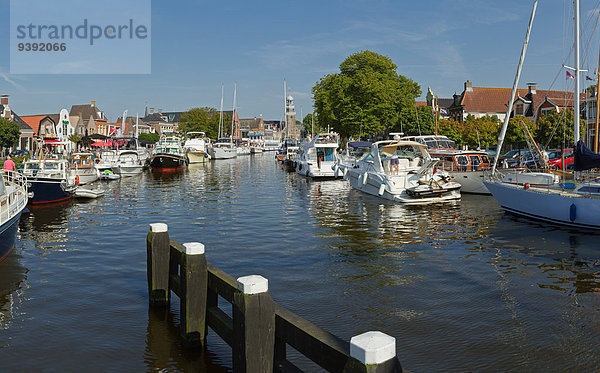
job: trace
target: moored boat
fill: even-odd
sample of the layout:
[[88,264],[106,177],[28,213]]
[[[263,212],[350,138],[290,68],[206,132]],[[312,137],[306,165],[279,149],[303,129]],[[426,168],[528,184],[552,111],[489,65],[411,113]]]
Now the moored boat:
[[20,174],[16,172],[4,171],[0,171],[0,263],[4,260],[12,250],[15,244],[19,219],[22,212],[26,206],[28,198],[26,179]]
[[296,172],[301,175],[311,178],[331,178],[338,177],[333,168],[337,161],[338,135],[335,133],[321,133],[316,136],[308,143],[301,144],[295,159]]
[[94,182],[94,181],[98,180],[98,171],[95,166],[94,157],[93,153],[74,153],[71,158],[70,163],[71,174],[75,176],[76,183],[82,185]]
[[122,177],[129,176],[134,176],[142,173],[144,165],[137,151],[133,150],[125,150],[120,152],[118,157],[113,167],[113,170]]
[[29,196],[28,203],[33,204],[39,204],[50,203],[68,200],[73,197],[73,193],[76,187],[75,177],[69,174],[69,162],[64,159],[35,159],[24,162],[23,175],[26,177]]
[[220,139],[212,144],[208,149],[209,154],[212,159],[228,159],[237,157],[238,153],[237,147],[235,145],[230,139]]
[[184,144],[184,148],[188,157],[190,164],[203,163],[210,159],[207,149],[209,141],[206,137],[206,134],[203,132],[189,132],[186,134],[187,138]]
[[149,160],[149,164],[153,171],[175,171],[183,169],[188,165],[189,161],[181,144],[181,139],[175,135],[168,135],[162,137],[158,143],[153,155]]
[[351,165],[337,162],[336,172],[341,170],[345,178],[349,180],[353,188],[366,193],[397,202],[408,204],[423,204],[441,202],[460,199],[460,184],[453,181],[451,177],[444,173],[435,171],[435,166],[438,161],[430,157],[425,145],[411,141],[386,140],[373,143],[370,152]]

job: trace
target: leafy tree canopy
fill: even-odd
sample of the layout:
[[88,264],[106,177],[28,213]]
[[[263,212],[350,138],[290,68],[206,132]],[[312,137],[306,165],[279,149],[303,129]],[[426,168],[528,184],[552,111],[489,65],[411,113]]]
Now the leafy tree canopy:
[[[193,108],[182,114],[179,126],[179,131],[185,134],[194,131],[205,132],[208,137],[215,139],[218,137],[218,131],[220,116],[219,111],[213,108],[207,107],[200,108]],[[221,136],[228,136],[231,129],[231,116],[224,114],[223,117],[223,125],[225,133]]]
[[158,134],[154,133],[140,133],[138,136],[138,138],[154,142],[158,142],[160,138],[160,137]]
[[[547,115],[539,117],[539,127],[537,139],[542,147],[548,144],[548,148],[559,148],[563,147],[568,148],[574,146],[574,119],[573,110],[562,110],[560,113],[553,111]],[[585,126],[581,125],[580,128],[580,137],[584,139],[585,133]]]
[[367,50],[350,55],[340,65],[340,72],[327,75],[319,80],[312,89],[316,113],[320,119],[319,125],[324,127],[329,126],[343,137],[358,136],[362,128],[362,133],[380,134],[391,128],[396,127],[400,122],[400,113],[403,108],[414,108],[414,99],[422,93],[418,84],[396,72],[397,67],[390,58]]
[[5,118],[0,117],[0,147],[9,148],[13,146],[18,143],[20,136],[20,126],[15,122],[9,120]]

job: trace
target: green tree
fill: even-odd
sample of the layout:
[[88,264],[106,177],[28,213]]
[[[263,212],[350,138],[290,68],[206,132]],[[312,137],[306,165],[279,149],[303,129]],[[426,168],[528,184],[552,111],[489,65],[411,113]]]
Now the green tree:
[[518,147],[523,148],[527,146],[526,137],[527,136],[522,124],[525,123],[530,132],[532,137],[535,139],[537,134],[538,126],[536,123],[529,119],[522,116],[515,116],[509,120],[505,138],[505,144],[510,145],[514,147]]
[[76,144],[80,142],[82,139],[79,135],[75,134],[71,134],[68,138],[68,140]]
[[[542,147],[548,144],[548,148],[559,148],[564,147],[568,148],[574,146],[574,121],[573,110],[563,110],[559,113],[554,110],[547,115],[542,115],[539,119],[539,127],[536,139]],[[580,137],[584,138],[585,125],[580,125]],[[583,120],[579,123],[584,123]]]
[[350,55],[339,66],[341,72],[327,75],[319,80],[312,89],[316,113],[321,120],[320,125],[330,127],[344,138],[359,135],[362,127],[362,133],[380,134],[394,127],[399,123],[401,110],[408,107],[413,108],[415,99],[422,93],[418,84],[396,72],[397,67],[390,58],[367,50]]
[[402,132],[408,136],[415,136],[420,135],[433,134],[435,130],[435,120],[430,107],[422,106],[417,107],[413,105],[412,106],[404,107],[400,110],[398,122],[389,128],[388,127],[388,132]]
[[4,153],[4,148],[10,148],[19,142],[20,134],[20,127],[17,123],[4,118],[0,117],[0,147],[2,147]]
[[[200,108],[193,108],[182,114],[179,126],[179,131],[185,134],[189,132],[197,131],[198,132],[205,132],[208,137],[215,139],[218,137],[218,130],[220,117],[220,113],[216,109],[208,107],[204,107]],[[224,132],[223,136],[229,136],[231,129],[231,115],[224,114],[223,116]]]
[[461,123],[454,120],[448,119],[440,119],[438,122],[438,134],[447,137],[452,140],[456,142],[457,145],[463,145],[462,141],[461,132]]
[[496,145],[501,123],[496,116],[487,116],[475,118],[474,116],[469,115],[464,122],[458,125],[458,130],[461,139],[460,144],[463,145],[467,145],[472,148],[479,147],[486,147]]
[[143,139],[148,141],[157,142],[159,141],[160,137],[158,134],[154,133],[140,133],[138,136],[138,138]]

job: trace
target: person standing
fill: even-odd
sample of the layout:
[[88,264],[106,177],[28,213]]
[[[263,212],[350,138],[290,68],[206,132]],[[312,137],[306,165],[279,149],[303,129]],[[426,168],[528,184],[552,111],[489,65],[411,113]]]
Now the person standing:
[[4,170],[8,171],[12,171],[11,172],[15,170],[15,164],[12,160],[10,156],[7,156],[7,158],[3,166]]

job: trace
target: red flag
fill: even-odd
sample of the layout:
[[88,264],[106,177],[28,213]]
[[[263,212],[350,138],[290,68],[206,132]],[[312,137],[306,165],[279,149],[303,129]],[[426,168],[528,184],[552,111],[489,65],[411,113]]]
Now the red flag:
[[569,78],[573,79],[576,77],[568,71],[566,71],[566,75],[567,79]]

